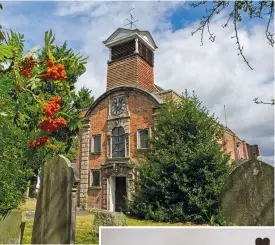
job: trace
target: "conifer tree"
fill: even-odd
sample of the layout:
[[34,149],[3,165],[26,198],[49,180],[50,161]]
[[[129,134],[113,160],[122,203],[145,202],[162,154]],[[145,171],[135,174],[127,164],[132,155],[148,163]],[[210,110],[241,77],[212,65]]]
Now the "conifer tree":
[[218,215],[218,197],[222,186],[231,169],[228,163],[229,157],[226,153],[222,151],[221,143],[222,133],[222,127],[202,104],[195,95],[191,96],[186,91],[185,96],[182,96],[180,101],[167,101],[160,109],[158,113],[154,128],[154,136],[151,142],[152,150],[145,154],[142,162],[138,168],[138,180],[136,184],[136,191],[133,197],[133,201],[129,203],[129,209],[132,215],[140,218],[158,221],[208,223],[212,216]]

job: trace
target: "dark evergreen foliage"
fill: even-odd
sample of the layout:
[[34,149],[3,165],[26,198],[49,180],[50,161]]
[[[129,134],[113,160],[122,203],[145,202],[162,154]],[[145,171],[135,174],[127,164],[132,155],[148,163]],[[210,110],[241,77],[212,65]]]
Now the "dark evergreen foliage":
[[229,156],[223,152],[219,141],[222,136],[222,129],[216,120],[201,103],[195,95],[191,96],[186,92],[179,102],[169,101],[163,105],[158,113],[155,126],[154,137],[152,140],[152,150],[144,155],[144,160],[141,164],[138,170],[138,180],[136,184],[136,191],[134,195],[133,201],[129,203],[129,210],[132,215],[140,218],[158,221],[181,222],[189,222],[206,223],[210,222],[212,216],[218,215],[218,196],[222,186],[226,178],[230,172],[230,168],[228,164]]

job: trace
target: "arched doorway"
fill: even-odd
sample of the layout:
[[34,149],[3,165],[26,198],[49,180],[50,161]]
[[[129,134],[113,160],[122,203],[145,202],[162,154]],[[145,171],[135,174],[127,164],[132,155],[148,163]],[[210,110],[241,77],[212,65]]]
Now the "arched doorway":
[[123,210],[126,206],[126,199],[131,201],[134,188],[134,166],[129,166],[129,164],[121,162],[115,163],[110,163],[103,165],[102,172],[103,177],[102,181],[103,189],[103,208],[112,211],[119,211]]

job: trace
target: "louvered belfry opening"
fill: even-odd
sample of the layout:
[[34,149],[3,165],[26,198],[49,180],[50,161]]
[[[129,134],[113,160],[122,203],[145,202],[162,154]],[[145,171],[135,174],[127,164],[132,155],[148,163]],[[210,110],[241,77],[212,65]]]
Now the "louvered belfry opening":
[[154,66],[154,55],[153,51],[152,51],[141,42],[140,41],[138,47],[139,51],[139,55],[152,66]]
[[[126,57],[135,53],[135,40],[131,40],[131,41],[126,42],[118,45],[111,48],[111,60],[113,61]],[[152,66],[154,66],[154,54],[152,50],[151,50],[144,44],[140,41],[139,40],[138,47],[138,51],[140,56],[147,62]]]
[[135,48],[135,40],[134,40],[127,42],[116,46],[111,48],[111,55],[112,61],[118,59],[125,57],[129,55],[134,54]]

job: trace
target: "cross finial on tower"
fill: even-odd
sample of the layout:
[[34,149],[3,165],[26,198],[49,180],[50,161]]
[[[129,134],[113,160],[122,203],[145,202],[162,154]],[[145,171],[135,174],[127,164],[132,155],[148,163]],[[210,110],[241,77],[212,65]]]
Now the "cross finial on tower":
[[126,19],[129,23],[124,26],[126,26],[130,25],[131,27],[131,31],[134,25],[135,29],[136,27],[134,23],[139,21],[137,19],[136,21],[131,13],[132,9],[133,10],[135,9],[133,8],[128,11],[128,12],[130,16],[130,21],[127,17]]

